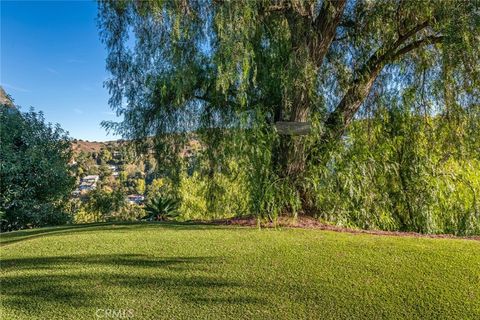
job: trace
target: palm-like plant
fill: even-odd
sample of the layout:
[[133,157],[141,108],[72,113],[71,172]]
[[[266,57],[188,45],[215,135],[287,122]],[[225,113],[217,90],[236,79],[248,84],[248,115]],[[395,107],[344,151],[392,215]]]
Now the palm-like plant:
[[178,209],[179,205],[178,201],[172,198],[163,196],[159,196],[150,200],[145,206],[145,210],[147,213],[146,219],[148,220],[163,221],[174,218],[174,217],[178,216]]

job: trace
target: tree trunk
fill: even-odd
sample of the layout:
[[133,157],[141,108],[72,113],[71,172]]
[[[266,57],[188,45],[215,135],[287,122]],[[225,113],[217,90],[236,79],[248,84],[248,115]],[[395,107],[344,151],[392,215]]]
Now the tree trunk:
[[[336,31],[345,9],[346,0],[324,0],[317,16],[315,13],[315,6],[311,7],[310,17],[304,17],[297,15],[288,15],[292,43],[293,55],[296,60],[294,65],[299,71],[305,67],[306,63],[310,63],[318,72],[322,66],[325,56],[335,37]],[[305,137],[286,136],[281,138],[281,155],[284,159],[285,165],[282,167],[284,174],[289,175],[295,178],[304,171],[306,162],[305,145]],[[311,104],[310,98],[308,93],[309,85],[315,86],[315,83],[309,83],[305,81],[308,79],[298,79],[298,82],[304,84],[294,92],[294,106],[289,121],[296,122],[305,122],[309,119]],[[302,56],[301,48],[306,50]]]
[[[310,7],[310,13],[305,16],[290,12],[287,16],[292,44],[292,73],[297,75],[296,83],[299,87],[293,89],[293,106],[287,116],[284,110],[275,114],[275,121],[308,122],[312,103],[309,93],[310,87],[316,83],[309,83],[302,71],[308,62],[318,73],[324,58],[335,36],[336,30],[345,9],[346,0],[337,0],[331,1],[325,0],[317,16],[315,12],[315,6]],[[306,167],[307,156],[305,148],[306,136],[281,135],[278,147],[274,153],[274,168],[280,177],[287,178],[295,184],[301,198],[303,210],[308,211],[310,201],[304,189],[301,177]]]
[[[305,154],[305,146],[304,142],[305,138],[304,136],[300,136],[285,134],[280,135],[280,140],[278,154],[278,169],[281,177],[290,177],[294,180],[304,171],[306,159]],[[300,94],[300,97],[298,97],[296,106],[295,106],[289,119],[292,122],[306,122],[308,119],[310,109],[309,104],[306,98],[306,94]]]
[[[317,17],[313,12],[299,15],[292,12],[287,12],[287,16],[292,44],[292,63],[289,71],[297,77],[293,82],[298,86],[290,92],[293,99],[293,109],[288,108],[288,115],[283,114],[287,111],[280,109],[275,114],[275,121],[307,122],[312,104],[308,92],[309,87],[313,84],[308,82],[308,76],[296,71],[301,70],[308,64],[314,67],[317,73],[321,69],[325,56],[333,40],[345,8],[346,0],[325,0]],[[318,153],[328,153],[332,142],[339,141],[373,87],[375,81],[384,66],[388,63],[422,46],[442,42],[443,36],[439,35],[427,35],[419,37],[420,33],[429,26],[431,20],[426,20],[413,27],[405,32],[400,32],[397,40],[378,49],[367,61],[364,65],[355,71],[354,80],[333,112],[329,114],[324,124],[325,130],[316,148],[316,153],[308,153],[310,163],[316,165],[323,165]],[[274,155],[275,169],[280,177],[288,178],[295,183],[302,199],[304,210],[308,208],[308,200],[302,186],[301,176],[307,164],[307,154],[305,148],[305,136],[282,135],[277,149]]]
[[[302,211],[307,213],[311,202],[304,188],[301,178],[306,166],[306,157],[305,142],[306,136],[302,135],[281,134],[279,144],[275,156],[275,169],[279,177],[284,179],[288,179],[290,183],[294,185],[302,203]],[[288,120],[292,122],[306,122],[309,116],[310,108],[306,94],[301,94],[301,92],[295,101],[297,102]],[[284,208],[289,211],[292,208]]]

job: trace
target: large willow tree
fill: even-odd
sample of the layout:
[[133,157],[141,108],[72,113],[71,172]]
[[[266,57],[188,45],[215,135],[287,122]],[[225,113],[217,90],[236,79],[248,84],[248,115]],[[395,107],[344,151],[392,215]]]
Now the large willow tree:
[[[478,1],[442,0],[427,1],[393,0],[382,1],[368,0],[295,0],[289,1],[158,0],[154,1],[99,1],[99,23],[102,38],[108,49],[107,67],[113,76],[106,82],[111,94],[110,105],[125,119],[122,123],[105,125],[129,138],[157,137],[159,157],[165,167],[174,167],[179,144],[193,130],[200,136],[205,147],[205,175],[213,181],[215,174],[225,169],[229,154],[248,155],[250,163],[262,163],[246,170],[255,170],[256,188],[251,184],[250,192],[263,193],[273,181],[286,181],[301,200],[299,206],[308,209],[309,203],[308,189],[309,175],[315,168],[328,166],[331,151],[348,143],[348,133],[354,123],[370,118],[381,107],[409,103],[409,108],[421,111],[426,116],[446,121],[451,118],[441,116],[464,114],[478,107],[480,91],[480,7]],[[306,123],[309,128],[307,135],[293,135],[294,128]],[[286,122],[293,132],[278,132],[279,125]],[[266,195],[256,196],[259,211]],[[232,133],[249,135],[239,140]]]

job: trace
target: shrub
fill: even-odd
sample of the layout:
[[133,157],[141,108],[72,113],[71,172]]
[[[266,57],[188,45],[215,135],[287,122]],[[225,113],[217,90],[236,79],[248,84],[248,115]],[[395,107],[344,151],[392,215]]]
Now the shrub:
[[101,189],[97,189],[92,191],[88,194],[88,198],[85,204],[85,211],[95,214],[95,222],[105,221],[111,217],[117,214],[127,205],[125,193],[119,189],[109,192]]
[[0,211],[2,215],[1,230],[10,230],[66,223],[71,219],[62,209],[62,205],[68,198],[74,187],[75,181],[68,164],[71,157],[70,142],[68,136],[58,125],[54,126],[45,123],[42,113],[37,113],[32,110],[26,113],[21,113],[17,109],[0,106],[0,164]]
[[107,221],[136,221],[146,216],[146,212],[144,208],[142,206],[135,204],[128,204],[124,206],[120,209],[120,210],[110,215],[107,219]]
[[160,196],[150,200],[146,205],[145,208],[146,215],[145,219],[149,220],[162,221],[168,220],[174,218],[178,215],[178,209],[179,205],[178,201],[173,198],[165,196]]

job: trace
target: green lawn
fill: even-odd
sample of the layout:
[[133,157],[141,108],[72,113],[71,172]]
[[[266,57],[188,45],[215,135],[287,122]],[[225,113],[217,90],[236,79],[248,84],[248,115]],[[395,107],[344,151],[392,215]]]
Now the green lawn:
[[288,229],[279,230],[185,224],[111,224],[40,229],[3,234],[1,238],[1,274],[0,281],[1,303],[1,319],[96,319],[96,314],[107,320],[105,312],[131,310],[135,319],[224,319],[228,318],[259,319],[480,319],[480,242],[468,240],[395,237],[342,233],[314,230]]

